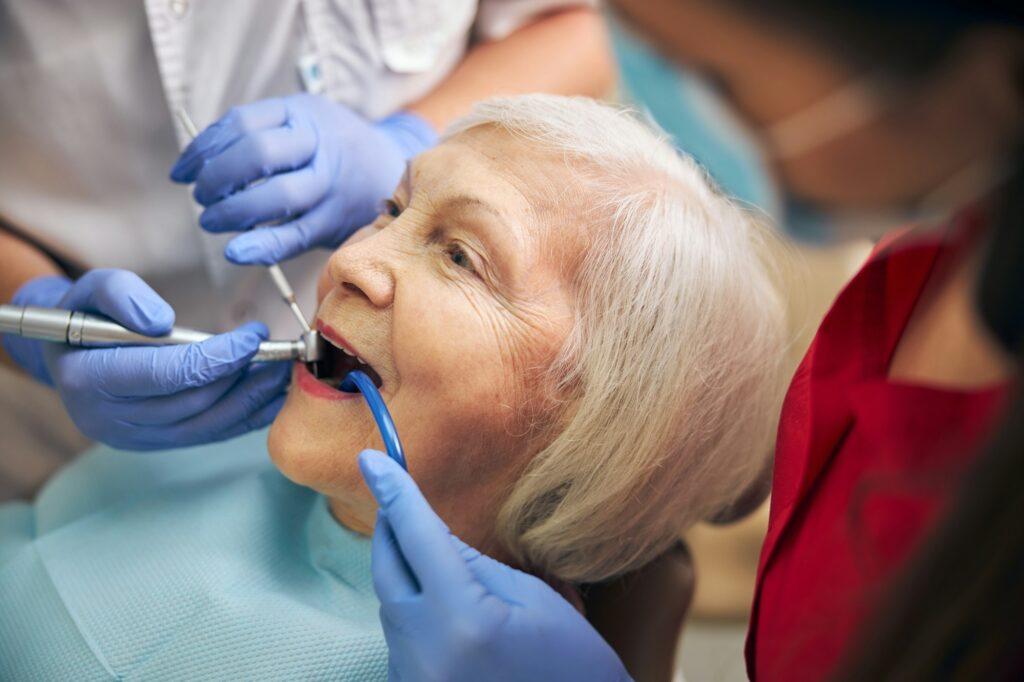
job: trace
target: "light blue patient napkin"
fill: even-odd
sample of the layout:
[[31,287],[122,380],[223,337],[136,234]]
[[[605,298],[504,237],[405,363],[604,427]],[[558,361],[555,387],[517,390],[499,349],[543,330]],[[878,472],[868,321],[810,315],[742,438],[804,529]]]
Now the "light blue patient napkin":
[[385,680],[387,655],[371,581],[369,540],[340,527],[331,517],[324,498],[283,478],[267,459],[265,430],[227,443],[160,453],[124,453],[101,447],[92,450],[57,475],[40,494],[34,505],[12,504],[0,507],[0,680],[101,679],[324,679]]

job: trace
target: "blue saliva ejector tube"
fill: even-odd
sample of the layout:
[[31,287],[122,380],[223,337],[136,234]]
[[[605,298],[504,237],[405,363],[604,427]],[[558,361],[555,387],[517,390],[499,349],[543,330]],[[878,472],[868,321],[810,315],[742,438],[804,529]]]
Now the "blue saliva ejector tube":
[[370,409],[383,440],[387,454],[404,469],[408,470],[402,446],[393,420],[380,393],[374,383],[367,374],[359,370],[353,370],[347,374],[340,384],[341,391],[351,392],[356,388],[363,395]]

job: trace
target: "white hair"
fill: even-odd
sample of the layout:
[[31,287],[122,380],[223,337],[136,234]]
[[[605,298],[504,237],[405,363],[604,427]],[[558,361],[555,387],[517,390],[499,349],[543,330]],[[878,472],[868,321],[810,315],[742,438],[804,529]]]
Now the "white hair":
[[637,568],[667,549],[686,528],[727,508],[756,479],[770,454],[780,391],[779,365],[783,352],[783,316],[781,302],[760,255],[765,233],[751,217],[718,192],[697,165],[629,111],[584,98],[532,95],[485,100],[447,130],[447,138],[479,126],[493,126],[539,148],[564,156],[585,200],[579,220],[605,227],[593,231],[575,279],[576,323],[550,372],[560,391],[569,398],[550,442],[534,456],[504,502],[498,516],[498,538],[522,565],[570,582],[594,582]]

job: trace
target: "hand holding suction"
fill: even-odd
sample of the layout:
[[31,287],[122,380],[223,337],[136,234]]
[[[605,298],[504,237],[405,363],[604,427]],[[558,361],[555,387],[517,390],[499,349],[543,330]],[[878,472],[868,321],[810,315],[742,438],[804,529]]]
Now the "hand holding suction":
[[373,539],[372,568],[375,589],[381,602],[381,618],[389,650],[389,680],[443,679],[456,681],[497,680],[621,681],[631,679],[612,649],[577,610],[542,580],[486,557],[454,536],[429,505],[411,477],[395,461],[376,451],[365,451],[358,457],[363,476],[381,507]]

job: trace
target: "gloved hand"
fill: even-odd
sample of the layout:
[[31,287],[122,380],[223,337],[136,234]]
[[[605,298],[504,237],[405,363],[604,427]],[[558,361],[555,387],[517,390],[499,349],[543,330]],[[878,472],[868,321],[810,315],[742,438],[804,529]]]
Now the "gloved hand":
[[[231,332],[218,335],[197,344],[158,347],[76,348],[41,341],[4,337],[5,348],[16,361],[38,379],[56,387],[72,420],[86,436],[115,447],[134,451],[187,446],[230,438],[269,424],[282,406],[289,377],[289,363],[248,364],[268,330],[260,323],[248,323]],[[92,270],[73,283],[65,278],[46,277],[29,281],[14,295],[14,304],[52,306],[104,315],[139,333],[153,336],[169,332],[174,322],[174,310],[137,276],[124,270]]]
[[541,580],[482,555],[455,537],[431,508],[408,473],[383,453],[367,450],[359,455],[360,470],[380,506],[372,547],[372,570],[375,589],[381,602],[381,619],[389,650],[389,680],[455,680],[590,681],[631,679],[614,652],[578,611]]
[[[13,296],[11,303],[20,306],[57,307],[61,300],[73,284],[67,277],[54,275],[37,277],[23,284]],[[54,386],[43,356],[43,342],[18,336],[0,334],[0,342],[12,360],[38,381],[46,385]]]
[[371,222],[379,210],[380,202],[391,194],[403,174],[407,160],[436,143],[437,135],[426,121],[411,113],[399,113],[374,123],[322,96],[301,94],[282,98],[270,99],[235,108],[198,135],[188,146],[171,169],[171,180],[184,183],[195,182],[194,197],[204,208],[199,224],[209,232],[244,231],[267,222],[281,222],[271,228],[250,231],[231,240],[225,251],[226,258],[238,264],[273,264],[315,247],[336,248],[355,230]]

